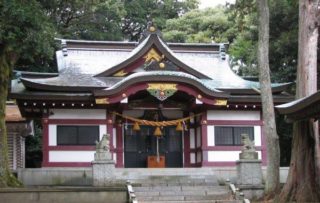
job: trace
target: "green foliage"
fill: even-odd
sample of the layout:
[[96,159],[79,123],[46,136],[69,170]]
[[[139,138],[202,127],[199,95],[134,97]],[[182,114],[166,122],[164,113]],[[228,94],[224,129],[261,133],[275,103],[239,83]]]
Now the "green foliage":
[[39,0],[49,18],[55,26],[57,33],[57,37],[73,39],[105,40],[122,40],[121,27],[121,20],[125,14],[125,10],[122,1],[116,0],[107,0],[109,1],[101,0],[73,0],[69,1],[61,0]]
[[167,20],[165,28],[163,31],[164,37],[167,41],[176,42],[225,42],[232,41],[236,34],[236,33],[232,31],[232,24],[225,13],[226,11],[225,7],[218,7],[214,8],[210,8],[203,10],[193,10],[183,15],[179,18],[171,19]]
[[[280,82],[286,82],[295,80],[297,61],[298,41],[298,6],[296,1],[280,0],[270,0],[270,57],[270,67],[272,74],[271,76],[273,81]],[[236,26],[238,34],[234,42],[230,46],[229,50],[232,57],[232,64],[240,66],[240,70],[239,73],[243,75],[257,75],[258,72],[256,64],[257,52],[256,53],[257,41],[257,15],[254,0],[238,0],[235,5],[230,5],[228,8],[231,18]]]
[[126,39],[131,40],[138,40],[141,34],[146,27],[148,21],[152,20],[161,31],[166,25],[166,20],[176,18],[190,10],[198,7],[198,0],[183,0],[185,1],[177,0],[124,0],[124,6],[126,10],[126,14],[123,21],[122,31]]
[[2,0],[0,4],[0,40],[2,48],[11,53],[11,60],[18,59],[20,58],[33,61],[38,57],[51,57],[53,52],[52,44],[54,35],[53,28],[43,13],[40,5],[35,0]]
[[0,121],[1,143],[0,158],[1,156],[0,171],[0,187],[12,187],[21,186],[20,182],[13,176],[9,169],[8,145],[7,140],[7,133],[5,125],[5,108],[7,97],[7,91],[11,72],[18,59],[22,59],[32,61],[37,57],[48,57],[52,56],[53,50],[51,44],[53,40],[53,31],[52,27],[43,13],[40,5],[34,0],[2,0],[0,3]]

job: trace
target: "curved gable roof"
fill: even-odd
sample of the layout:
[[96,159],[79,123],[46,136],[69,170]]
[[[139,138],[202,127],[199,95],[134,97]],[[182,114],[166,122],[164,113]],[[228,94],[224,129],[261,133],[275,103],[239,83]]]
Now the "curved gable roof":
[[150,49],[154,47],[160,51],[165,57],[167,59],[182,69],[186,72],[191,74],[198,78],[204,79],[208,79],[211,78],[196,70],[179,60],[171,50],[160,37],[157,33],[158,32],[153,32],[142,41],[131,53],[126,60],[123,61],[107,70],[96,75],[94,76],[99,77],[104,77],[111,76],[127,67],[128,66],[134,63],[144,56]]
[[187,73],[171,71],[149,71],[151,72],[139,73],[135,73],[127,77],[121,81],[110,87],[105,89],[94,90],[94,96],[103,96],[115,94],[122,90],[127,88],[132,85],[143,82],[175,82],[187,84],[196,87],[200,90],[208,95],[215,97],[222,98],[228,98],[229,94],[216,89],[211,87],[206,84],[201,80]]

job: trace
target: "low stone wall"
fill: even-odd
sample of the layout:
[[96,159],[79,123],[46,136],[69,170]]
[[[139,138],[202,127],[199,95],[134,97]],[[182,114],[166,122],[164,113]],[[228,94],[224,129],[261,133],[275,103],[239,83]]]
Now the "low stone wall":
[[104,203],[108,202],[117,203],[127,203],[127,192],[125,187],[119,187],[97,188],[92,187],[84,188],[86,187],[78,188],[74,187],[72,188],[43,188],[39,189],[35,188],[11,189],[0,189],[0,196],[1,202],[14,203],[38,203],[50,202],[59,203],[86,203],[90,202],[99,203]]
[[[92,186],[92,167],[86,168],[50,168],[18,169],[18,178],[22,181],[25,186],[36,186],[40,185],[55,186]],[[236,167],[207,167],[205,168],[167,168],[163,169],[155,168],[151,169],[141,168],[136,169],[136,168],[115,168],[116,179],[121,180],[125,183],[125,180],[132,179],[138,179],[144,176],[154,175],[155,176],[186,175],[190,175],[194,174],[201,175],[216,175],[217,178],[223,180],[229,179],[230,181],[234,183],[237,176]],[[280,167],[280,182],[285,183],[288,173],[289,167]],[[266,168],[262,166],[262,170],[265,178]]]
[[18,169],[18,179],[26,186],[35,186],[39,185],[46,186],[92,186],[92,170],[89,166],[89,168],[34,168]]

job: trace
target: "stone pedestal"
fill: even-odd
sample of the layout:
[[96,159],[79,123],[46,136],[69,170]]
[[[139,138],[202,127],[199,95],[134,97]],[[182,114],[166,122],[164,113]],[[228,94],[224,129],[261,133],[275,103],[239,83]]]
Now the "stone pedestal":
[[110,144],[109,139],[110,141],[110,136],[111,135],[107,134],[102,136],[102,138],[100,142],[96,142],[96,152],[94,155],[94,160],[92,163],[93,182],[93,186],[103,187],[104,186],[109,186],[113,183],[115,183],[115,175],[114,177],[115,169],[115,163],[112,158],[112,154],[110,152]]
[[[236,162],[237,168],[237,185],[239,189],[243,192],[246,198],[252,199],[252,198],[256,199],[262,197],[264,193],[264,189],[262,177],[261,162],[261,160],[255,159],[253,158],[256,157],[255,152],[250,152],[250,154],[244,154],[247,152],[244,152],[240,154],[240,158],[245,157],[249,159],[241,159]],[[250,157],[251,159],[248,158]]]
[[107,186],[113,183],[114,183],[115,179],[114,175],[115,169],[115,162],[112,160],[98,160],[92,162],[93,182],[93,186],[101,187],[103,186]]

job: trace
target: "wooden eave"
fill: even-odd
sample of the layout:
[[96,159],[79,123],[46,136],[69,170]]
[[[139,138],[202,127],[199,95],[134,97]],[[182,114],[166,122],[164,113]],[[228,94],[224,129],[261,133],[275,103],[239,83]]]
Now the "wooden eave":
[[[217,88],[217,89],[222,91],[227,92],[234,95],[256,95],[260,93],[258,91],[252,88],[245,88],[241,89],[237,88]],[[275,94],[279,94],[285,91],[289,86],[293,84],[294,83],[284,83],[282,84],[278,84],[280,85],[271,88],[272,93]]]
[[180,68],[193,75],[199,78],[204,79],[210,79],[209,77],[195,70],[184,63],[172,55],[167,49],[169,49],[167,46],[167,48],[163,46],[164,42],[159,41],[161,40],[157,34],[150,34],[150,36],[144,40],[148,40],[145,45],[132,56],[126,60],[99,74],[95,75],[97,77],[105,77],[112,76],[112,75],[129,66],[144,56],[152,47],[156,47],[165,57]]
[[68,86],[54,85],[37,83],[23,78],[20,79],[20,80],[26,88],[40,90],[59,92],[91,92],[96,89],[103,89],[107,87],[95,86]]
[[[228,102],[236,103],[240,102],[241,103],[261,103],[261,96],[259,95],[230,95]],[[294,98],[293,96],[283,95],[273,95],[273,100],[275,104],[281,104],[289,102],[293,100]]]
[[320,116],[320,91],[317,92],[307,97],[297,100],[281,105],[276,106],[277,111],[281,114],[287,115],[286,116],[287,120],[290,121],[297,121],[306,119],[311,118],[319,118]]
[[58,73],[51,73],[43,72],[45,73],[39,72],[35,72],[23,71],[19,71],[15,70],[14,73],[18,73],[21,74],[21,77],[26,78],[47,78],[56,77],[60,74]]
[[14,93],[10,93],[9,96],[12,99],[22,100],[26,100],[37,101],[37,100],[42,101],[89,101],[94,100],[92,93],[74,93],[54,92],[38,92],[26,91],[22,91],[24,92]]

